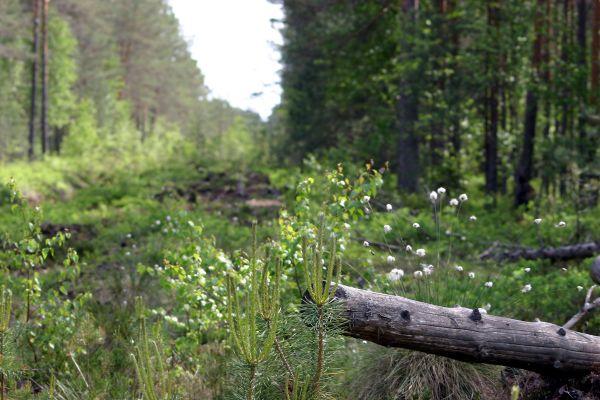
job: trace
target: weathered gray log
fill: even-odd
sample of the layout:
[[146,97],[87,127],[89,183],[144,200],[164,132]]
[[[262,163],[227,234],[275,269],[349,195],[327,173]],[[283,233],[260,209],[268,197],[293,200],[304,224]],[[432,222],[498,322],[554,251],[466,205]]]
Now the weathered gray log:
[[384,346],[405,348],[448,357],[464,361],[510,366],[543,373],[580,374],[600,369],[600,337],[572,331],[550,323],[540,322],[528,322],[485,314],[461,307],[449,308],[424,303],[397,296],[388,295],[341,285],[336,290],[336,298],[343,303],[347,319],[345,335],[370,341]]
[[506,260],[513,261],[520,259],[532,260],[544,258],[559,261],[574,259],[579,259],[591,257],[600,252],[600,242],[590,242],[556,247],[544,247],[537,249],[525,248],[521,248],[499,251],[495,248],[491,248],[482,253],[480,259],[494,259],[498,261]]

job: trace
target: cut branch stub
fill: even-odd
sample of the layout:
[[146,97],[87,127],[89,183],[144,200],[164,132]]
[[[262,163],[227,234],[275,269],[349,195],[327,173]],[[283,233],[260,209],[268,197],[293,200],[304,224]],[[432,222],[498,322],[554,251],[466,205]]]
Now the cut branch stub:
[[545,373],[556,373],[577,375],[600,369],[600,337],[590,335],[565,329],[554,324],[542,322],[528,322],[484,314],[460,307],[448,308],[403,298],[340,285],[336,292],[336,299],[343,302],[347,320],[345,335],[373,342],[384,346],[405,348],[448,357],[464,361],[503,365]]

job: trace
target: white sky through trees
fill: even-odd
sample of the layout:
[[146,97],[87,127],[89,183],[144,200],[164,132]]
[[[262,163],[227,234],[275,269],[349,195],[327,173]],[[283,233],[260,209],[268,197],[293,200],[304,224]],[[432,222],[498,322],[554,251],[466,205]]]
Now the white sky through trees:
[[189,41],[192,55],[197,61],[205,77],[205,82],[213,97],[226,100],[235,107],[252,110],[259,113],[264,120],[269,116],[273,107],[279,103],[281,91],[279,83],[280,58],[277,46],[281,44],[280,23],[272,23],[271,19],[282,20],[283,14],[281,6],[272,4],[266,0],[168,0],[180,22],[184,37]]

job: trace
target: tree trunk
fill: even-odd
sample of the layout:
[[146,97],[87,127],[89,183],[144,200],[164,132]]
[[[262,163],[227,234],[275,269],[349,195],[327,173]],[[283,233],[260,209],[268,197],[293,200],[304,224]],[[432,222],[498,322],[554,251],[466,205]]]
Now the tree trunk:
[[32,60],[31,77],[30,107],[29,124],[28,147],[28,155],[30,161],[34,158],[35,138],[35,123],[37,88],[38,66],[39,42],[39,27],[40,23],[39,12],[39,0],[33,0],[33,35],[32,50],[33,56]]
[[[563,32],[561,42],[561,61],[562,67],[560,72],[564,74],[568,71],[567,67],[570,61],[570,54],[569,50],[572,27],[572,7],[573,5],[571,0],[563,0]],[[572,106],[569,100],[571,97],[572,88],[565,85],[561,89],[561,101],[562,105],[560,122],[557,125],[558,136],[564,141],[568,134],[572,113]],[[565,162],[561,162],[560,166],[558,187],[561,196],[565,196],[567,191],[567,166]]]
[[537,118],[538,105],[537,96],[534,91],[536,89],[530,89],[527,93],[523,142],[521,154],[515,176],[515,206],[526,204],[533,198],[533,189],[530,183],[533,173],[534,144]]
[[49,149],[48,124],[48,79],[49,75],[48,66],[48,12],[49,0],[42,0],[43,4],[42,11],[42,100],[41,123],[42,154],[45,154]]
[[[395,170],[398,176],[398,185],[400,189],[410,192],[417,192],[420,173],[419,156],[419,142],[415,126],[418,119],[418,96],[414,88],[415,82],[411,82],[407,77],[400,77],[399,94],[395,107],[396,119],[396,128],[398,136],[397,147],[396,151],[397,159]],[[403,4],[403,10],[406,15],[406,19],[414,29],[416,22],[416,13],[418,9],[418,0],[405,0]],[[410,54],[410,48],[405,48],[402,50]]]
[[590,152],[587,147],[586,138],[585,107],[588,101],[587,88],[587,64],[586,60],[587,48],[587,0],[577,0],[577,43],[579,48],[578,55],[578,65],[581,70],[581,76],[578,87],[580,102],[579,115],[578,119],[579,141],[578,147],[580,158],[579,166],[588,161]]
[[385,346],[405,348],[448,357],[463,361],[501,365],[520,368],[538,372],[572,375],[584,374],[600,367],[600,337],[572,331],[550,323],[540,322],[528,322],[483,314],[476,310],[457,307],[451,308],[437,306],[400,297],[339,285],[335,297],[342,302],[346,318],[345,335],[370,341]]
[[[487,91],[486,102],[486,111],[485,113],[486,125],[484,141],[484,163],[485,189],[487,193],[496,193],[498,189],[498,141],[497,141],[499,117],[499,103],[498,99],[499,93],[498,73],[494,70],[497,66],[495,62],[498,57],[489,57],[487,62],[488,78],[492,80]],[[496,37],[498,33],[499,21],[499,11],[498,4],[492,1],[488,3],[487,9],[488,15],[488,24]]]
[[591,69],[591,95],[590,100],[592,105],[597,106],[599,85],[600,81],[600,0],[593,0],[593,10],[592,33]]
[[526,105],[522,148],[518,164],[515,173],[515,206],[517,207],[528,203],[533,197],[533,189],[530,182],[533,177],[534,146],[538,111],[538,101],[537,90],[539,89],[540,67],[542,59],[542,44],[545,40],[542,32],[544,3],[550,0],[538,0],[535,22],[535,37],[533,47],[532,65],[533,73],[533,82],[527,91],[526,98]]

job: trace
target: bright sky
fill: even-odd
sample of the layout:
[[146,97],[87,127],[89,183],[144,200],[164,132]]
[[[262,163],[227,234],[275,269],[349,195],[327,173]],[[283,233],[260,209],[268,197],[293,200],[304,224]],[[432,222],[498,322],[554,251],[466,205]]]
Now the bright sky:
[[279,31],[280,23],[272,23],[270,19],[283,20],[283,12],[281,6],[272,4],[266,0],[169,0],[182,27],[184,36],[190,43],[192,55],[197,61],[205,77],[205,82],[211,92],[211,96],[224,99],[234,106],[244,109],[249,109],[259,113],[264,120],[269,116],[273,107],[279,103],[281,90],[279,84],[279,53],[276,46],[283,43]]

